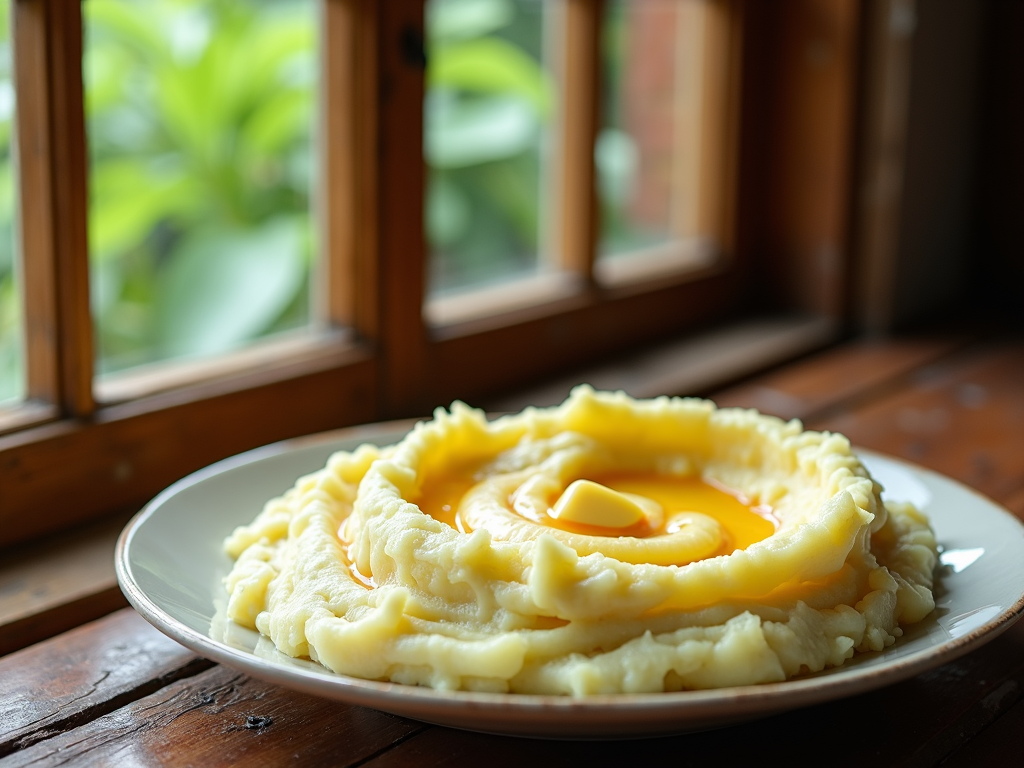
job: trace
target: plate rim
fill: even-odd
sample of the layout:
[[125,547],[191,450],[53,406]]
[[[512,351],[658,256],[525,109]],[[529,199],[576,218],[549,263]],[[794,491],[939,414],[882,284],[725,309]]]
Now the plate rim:
[[[115,549],[115,571],[120,588],[136,611],[158,630],[203,657],[221,663],[259,679],[319,697],[367,707],[436,724],[505,735],[558,738],[606,738],[641,737],[689,731],[751,719],[885,687],[947,663],[998,637],[1024,615],[1024,593],[1000,614],[968,632],[879,665],[868,667],[836,667],[813,676],[762,684],[677,692],[601,694],[578,698],[563,695],[448,691],[384,681],[365,680],[337,673],[292,668],[227,645],[193,629],[169,614],[138,584],[132,572],[130,553],[132,541],[141,527],[169,498],[223,472],[299,449],[343,441],[347,443],[408,430],[413,421],[406,420],[339,429],[276,442],[223,459],[187,475],[164,489],[133,516],[119,535]],[[959,487],[1016,524],[1024,536],[1024,523],[1002,505],[957,480],[899,458],[855,446],[854,453],[894,463],[913,474],[925,474]],[[581,728],[549,720],[570,715],[587,719]],[[511,711],[518,717],[514,723],[506,722]],[[700,716],[685,717],[691,708]],[[620,726],[608,733],[607,726]]]

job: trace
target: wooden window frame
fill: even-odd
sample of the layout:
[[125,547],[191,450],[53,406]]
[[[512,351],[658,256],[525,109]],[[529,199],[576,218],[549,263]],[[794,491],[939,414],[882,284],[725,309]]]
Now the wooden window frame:
[[[813,224],[784,205],[799,196],[791,189],[768,188],[764,155],[777,162],[813,163],[820,160],[785,139],[790,123],[808,120],[807,114],[777,115],[758,104],[756,92],[771,75],[790,79],[776,86],[800,99],[831,88],[851,105],[855,100],[856,44],[841,50],[841,65],[824,79],[786,70],[786,57],[766,39],[788,14],[829,12],[840,21],[832,33],[848,43],[858,37],[859,12],[851,0],[805,0],[774,18],[750,0],[711,0],[728,52],[711,96],[725,100],[720,169],[715,175],[721,257],[712,268],[608,283],[595,278],[596,207],[592,145],[597,132],[597,46],[602,10],[601,0],[566,0],[565,75],[576,100],[562,127],[564,158],[559,261],[568,274],[539,303],[511,298],[501,312],[424,313],[426,245],[423,223],[424,0],[321,0],[323,40],[321,135],[323,184],[317,201],[325,272],[317,305],[326,326],[302,343],[262,345],[214,363],[180,367],[175,376],[94,387],[86,230],[87,165],[81,79],[82,17],[78,0],[13,0],[23,268],[29,356],[28,401],[0,414],[0,547],[14,545],[117,510],[134,509],[175,479],[226,456],[279,439],[374,420],[419,416],[456,398],[476,401],[754,310],[781,308],[759,300],[756,280],[767,256],[785,248],[787,268],[809,258],[800,248],[800,235]],[[844,248],[851,138],[844,135],[813,147],[840,170],[829,177],[827,239]],[[842,314],[842,297],[835,291],[822,298],[813,286],[781,305],[832,317]],[[772,200],[790,214],[782,227],[766,226],[762,203]]]

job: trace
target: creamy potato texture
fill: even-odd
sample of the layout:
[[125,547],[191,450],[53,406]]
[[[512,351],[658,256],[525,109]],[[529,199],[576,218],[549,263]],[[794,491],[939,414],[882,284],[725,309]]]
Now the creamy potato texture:
[[237,561],[227,580],[229,619],[267,635],[284,654],[312,658],[334,671],[363,678],[454,689],[574,695],[709,688],[774,681],[844,663],[857,651],[880,651],[931,611],[936,544],[926,518],[909,504],[882,504],[880,491],[841,435],[804,431],[800,424],[694,399],[638,400],[581,387],[559,408],[532,409],[488,423],[483,414],[458,403],[416,427],[397,446],[340,452],[227,538],[226,549]]

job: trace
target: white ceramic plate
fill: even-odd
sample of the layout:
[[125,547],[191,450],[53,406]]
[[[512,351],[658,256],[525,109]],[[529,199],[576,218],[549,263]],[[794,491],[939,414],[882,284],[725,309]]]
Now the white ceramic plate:
[[781,683],[678,693],[597,696],[581,700],[555,696],[451,692],[362,680],[335,674],[310,661],[295,660],[277,652],[266,639],[222,619],[226,595],[220,581],[232,566],[220,543],[236,525],[250,522],[266,500],[288,489],[298,476],[322,468],[329,454],[367,441],[387,445],[401,438],[405,430],[385,425],[375,428],[326,434],[272,445],[217,463],[174,484],[145,507],[122,532],[116,552],[117,577],[128,599],[145,618],[169,636],[207,658],[292,689],[429,722],[485,732],[560,738],[637,737],[697,730],[747,720],[888,685],[950,661],[1002,633],[1024,612],[1024,526],[1007,511],[957,482],[918,467],[865,451],[858,452],[873,475],[886,487],[885,498],[912,501],[930,516],[943,549],[943,572],[935,613],[882,653],[861,654],[837,669]]

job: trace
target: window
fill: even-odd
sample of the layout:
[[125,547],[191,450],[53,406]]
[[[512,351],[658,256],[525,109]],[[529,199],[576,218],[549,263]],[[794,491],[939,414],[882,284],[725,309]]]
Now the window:
[[[356,423],[424,414],[457,398],[473,402],[752,310],[800,308],[807,295],[818,315],[837,311],[821,299],[815,282],[773,307],[757,283],[769,263],[791,270],[844,237],[845,177],[828,178],[829,230],[810,233],[786,186],[775,184],[773,162],[798,170],[823,158],[842,166],[849,150],[841,138],[801,144],[788,141],[795,118],[774,113],[767,97],[800,99],[826,91],[844,106],[853,101],[856,13],[825,0],[768,14],[761,5],[732,0],[629,2],[510,0],[343,0],[210,3],[162,0],[141,16],[135,2],[12,0],[19,250],[13,261],[21,312],[9,301],[12,269],[0,256],[0,324],[21,317],[24,376],[17,400],[0,407],[0,547],[122,507],[133,509],[173,480],[222,457],[274,440]],[[245,95],[214,97],[218,107],[252,118],[274,100],[248,156],[227,155],[248,208],[232,246],[223,225],[185,259],[201,261],[204,253],[249,253],[246,269],[221,275],[229,288],[257,267],[272,273],[273,297],[248,286],[219,317],[190,271],[149,286],[189,303],[171,325],[131,304],[144,292],[136,275],[157,269],[221,211],[211,183],[198,189],[185,146],[144,124],[177,87],[160,85],[158,51],[103,52],[131,26],[174,60],[167,77],[181,77],[234,27],[213,29],[206,14],[225,9],[254,35],[291,29],[293,49],[270,70],[232,64]],[[805,72],[773,39],[783,27],[801,51],[803,33],[841,44],[830,68]],[[655,26],[665,35],[650,44],[648,67],[670,70],[661,84],[650,81],[636,47]],[[217,135],[206,113],[181,130],[205,142]],[[673,117],[668,139],[656,135],[656,99]],[[157,191],[170,189],[171,214],[145,211]],[[131,67],[131,85],[113,89],[106,73]],[[811,29],[796,22],[823,16],[836,23]],[[783,217],[766,221],[768,204]],[[165,134],[175,118],[160,115]]]

